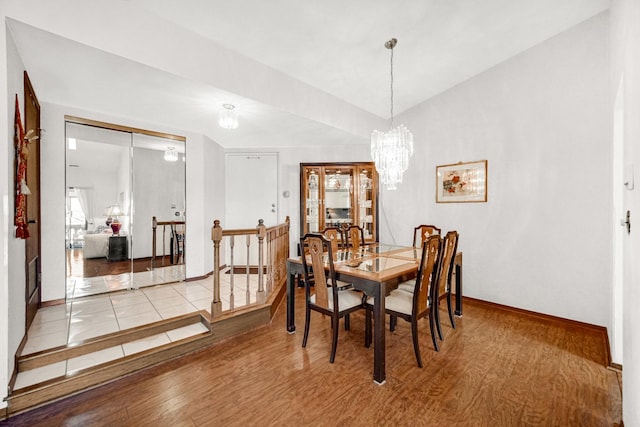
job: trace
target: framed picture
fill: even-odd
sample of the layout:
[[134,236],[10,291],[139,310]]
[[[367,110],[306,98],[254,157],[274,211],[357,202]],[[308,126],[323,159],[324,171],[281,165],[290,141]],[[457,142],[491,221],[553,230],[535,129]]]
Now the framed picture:
[[436,167],[436,203],[442,203],[467,202],[487,202],[487,160],[470,162],[439,166]]

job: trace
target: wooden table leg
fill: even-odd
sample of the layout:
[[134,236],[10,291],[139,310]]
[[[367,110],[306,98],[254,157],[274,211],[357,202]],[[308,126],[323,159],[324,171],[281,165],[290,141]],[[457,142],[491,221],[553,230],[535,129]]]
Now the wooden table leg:
[[288,333],[295,333],[295,293],[296,289],[295,282],[296,282],[295,278],[296,276],[294,272],[288,271],[287,278],[287,285],[286,289],[287,295],[287,329]]
[[373,310],[374,324],[374,382],[379,385],[385,384],[386,378],[385,353],[385,297],[386,293],[384,284],[380,284],[374,292],[374,306]]
[[456,291],[456,297],[455,316],[462,316],[462,263],[455,263],[455,273],[456,279],[455,283]]

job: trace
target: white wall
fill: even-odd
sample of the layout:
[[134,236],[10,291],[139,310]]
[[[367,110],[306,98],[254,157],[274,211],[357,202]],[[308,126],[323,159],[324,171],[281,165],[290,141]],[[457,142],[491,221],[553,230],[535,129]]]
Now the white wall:
[[[214,268],[213,255],[213,244],[211,240],[211,229],[215,219],[223,220],[225,211],[225,156],[222,148],[207,137],[203,137],[203,149],[201,157],[197,157],[197,152],[187,151],[188,159],[203,162],[203,166],[204,173],[201,178],[202,182],[202,194],[201,198],[204,212],[204,220],[201,232],[202,240],[200,244],[200,250],[203,256],[203,267],[202,271],[206,273],[212,272]],[[186,259],[190,258],[190,248],[187,249]],[[187,277],[196,277],[194,275]]]
[[640,310],[640,269],[638,261],[640,254],[640,236],[637,225],[640,212],[640,151],[638,144],[640,140],[640,68],[640,3],[635,0],[613,0],[611,8],[611,34],[612,60],[611,87],[615,90],[622,80],[621,92],[624,99],[623,112],[623,136],[624,166],[635,165],[634,190],[624,190],[623,211],[631,210],[632,234],[623,233],[623,358],[623,420],[625,425],[633,426],[640,425],[640,349]]
[[[611,206],[611,105],[608,82],[608,16],[605,12],[459,85],[400,116],[397,123],[403,122],[414,132],[416,149],[403,183],[396,192],[383,191],[381,199],[389,221],[389,229],[382,225],[382,241],[394,240],[404,244],[411,243],[412,227],[420,223],[437,224],[445,231],[455,229],[460,232],[459,248],[464,254],[464,294],[471,297],[607,327],[610,320],[611,243],[610,230]],[[435,204],[435,165],[488,159],[488,203]]]
[[[0,165],[0,193],[2,200],[2,218],[0,230],[0,253],[2,264],[0,271],[0,313],[3,313],[0,322],[0,387],[7,384],[14,368],[14,354],[25,332],[25,241],[15,238],[14,213],[14,128],[15,96],[18,95],[22,122],[24,126],[24,96],[23,76],[24,66],[11,36],[3,30],[0,34],[0,81],[6,81],[6,86],[0,84],[5,101],[0,108],[0,118],[6,126],[0,126],[7,130],[0,144],[4,160]],[[0,408],[6,407],[6,402],[0,400]],[[4,397],[6,388],[3,388],[2,396]]]

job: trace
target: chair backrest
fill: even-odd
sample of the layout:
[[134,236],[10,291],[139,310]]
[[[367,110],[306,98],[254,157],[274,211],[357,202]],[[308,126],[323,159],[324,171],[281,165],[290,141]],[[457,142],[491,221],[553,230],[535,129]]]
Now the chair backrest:
[[344,247],[345,245],[343,234],[342,230],[336,227],[329,227],[324,230],[322,234],[329,240],[330,240],[334,254],[340,249]]
[[345,237],[345,243],[346,247],[355,250],[359,250],[362,245],[363,247],[365,243],[364,238],[364,231],[360,226],[352,225],[346,228]]
[[435,226],[431,225],[420,225],[414,228],[413,245],[414,247],[418,247],[422,245],[426,241],[429,236],[434,235],[441,235],[441,229]]
[[[302,257],[303,270],[305,275],[305,284],[307,295],[309,295],[311,285],[314,284],[315,294],[315,304],[328,309],[329,307],[329,286],[334,286],[336,283],[336,278],[333,261],[333,252],[331,242],[321,234],[309,233],[303,236],[300,240],[300,246]],[[337,292],[332,292],[334,307],[338,307],[337,302]],[[313,279],[311,279],[307,261],[311,261],[311,270],[313,273]],[[327,254],[326,264],[329,266],[329,271],[325,272],[325,260],[323,259],[325,254]]]
[[442,257],[438,279],[437,290],[436,294],[438,298],[447,293],[447,284],[450,282],[454,260],[457,249],[458,239],[459,235],[457,231],[449,231],[444,238],[443,242]]
[[427,238],[422,246],[422,252],[420,265],[416,279],[416,282],[413,294],[413,309],[414,315],[420,314],[429,308],[430,300],[433,300],[434,290],[438,275],[439,265],[441,264],[442,252],[442,238],[438,235],[434,235]]

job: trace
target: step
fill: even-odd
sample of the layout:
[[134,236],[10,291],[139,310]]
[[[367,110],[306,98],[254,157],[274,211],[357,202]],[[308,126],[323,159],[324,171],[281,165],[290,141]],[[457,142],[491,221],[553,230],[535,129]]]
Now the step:
[[[8,399],[9,413],[16,414],[26,410],[119,378],[145,368],[189,353],[209,345],[213,335],[207,312],[196,312],[145,325],[66,345],[19,357],[17,361],[18,373],[14,387]],[[164,333],[173,334],[176,339],[165,340],[150,348],[136,352],[132,344]],[[126,352],[120,347],[120,356],[112,356],[104,355],[111,349],[127,345],[131,346]],[[68,363],[74,363],[75,368],[67,369]],[[105,362],[95,364],[96,360],[106,360]],[[185,328],[192,329],[185,332]]]

